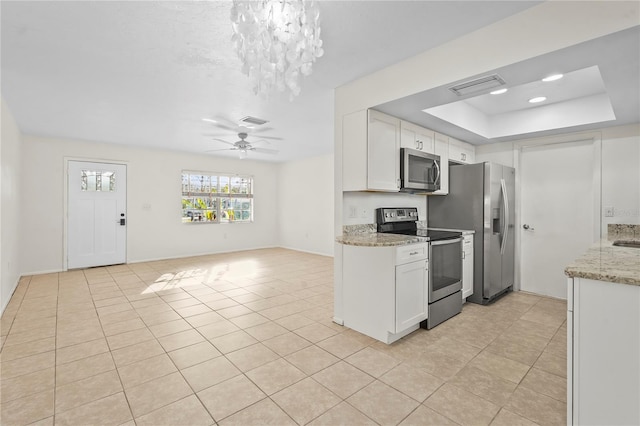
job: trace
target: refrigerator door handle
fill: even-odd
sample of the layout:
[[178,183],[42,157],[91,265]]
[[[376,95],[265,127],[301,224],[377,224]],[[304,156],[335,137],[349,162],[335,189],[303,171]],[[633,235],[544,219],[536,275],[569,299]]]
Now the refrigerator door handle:
[[509,221],[509,207],[506,183],[505,179],[501,179],[501,185],[503,204],[504,208],[503,227],[501,247],[501,255],[504,255],[505,250],[508,237]]

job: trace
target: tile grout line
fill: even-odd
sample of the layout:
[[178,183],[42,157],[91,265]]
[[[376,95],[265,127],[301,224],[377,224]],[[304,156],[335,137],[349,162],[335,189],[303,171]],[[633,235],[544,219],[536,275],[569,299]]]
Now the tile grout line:
[[[113,352],[108,340],[104,329],[104,325],[100,319],[99,313],[98,318],[101,325],[102,330],[109,352],[112,361],[121,386],[122,392],[126,402],[131,416],[131,420],[135,422],[135,418],[129,397],[126,392],[125,388],[120,372],[113,356]],[[123,294],[122,289],[113,276],[109,271],[110,275],[114,281],[115,284],[118,288]]]

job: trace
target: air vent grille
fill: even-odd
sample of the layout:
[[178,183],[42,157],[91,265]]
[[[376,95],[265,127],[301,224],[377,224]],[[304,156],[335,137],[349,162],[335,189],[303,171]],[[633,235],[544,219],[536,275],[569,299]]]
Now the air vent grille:
[[254,125],[258,125],[256,126],[262,125],[268,122],[269,121],[258,118],[250,116],[247,116],[240,119],[239,122],[242,123]]
[[504,80],[497,74],[486,76],[458,84],[448,88],[458,96],[463,96],[471,93],[475,93],[497,87],[502,86],[506,84]]

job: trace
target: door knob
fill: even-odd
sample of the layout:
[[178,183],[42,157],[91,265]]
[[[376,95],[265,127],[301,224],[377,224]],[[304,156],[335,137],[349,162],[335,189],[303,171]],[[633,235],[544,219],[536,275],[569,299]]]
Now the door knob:
[[529,230],[533,231],[534,229],[534,228],[529,226],[528,224],[524,224],[523,227],[523,229],[528,230]]

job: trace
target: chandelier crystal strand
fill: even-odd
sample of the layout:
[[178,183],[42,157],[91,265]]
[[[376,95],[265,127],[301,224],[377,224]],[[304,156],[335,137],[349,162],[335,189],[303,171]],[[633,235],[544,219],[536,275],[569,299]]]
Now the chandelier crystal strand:
[[250,1],[234,0],[231,10],[231,18],[233,33],[232,40],[235,44],[238,56],[242,63],[242,72],[249,77],[254,93],[266,99],[271,92],[290,90],[290,101],[300,93],[301,77],[310,75],[314,61],[324,54],[320,32],[320,16],[318,7],[314,1],[291,0],[272,0]]

